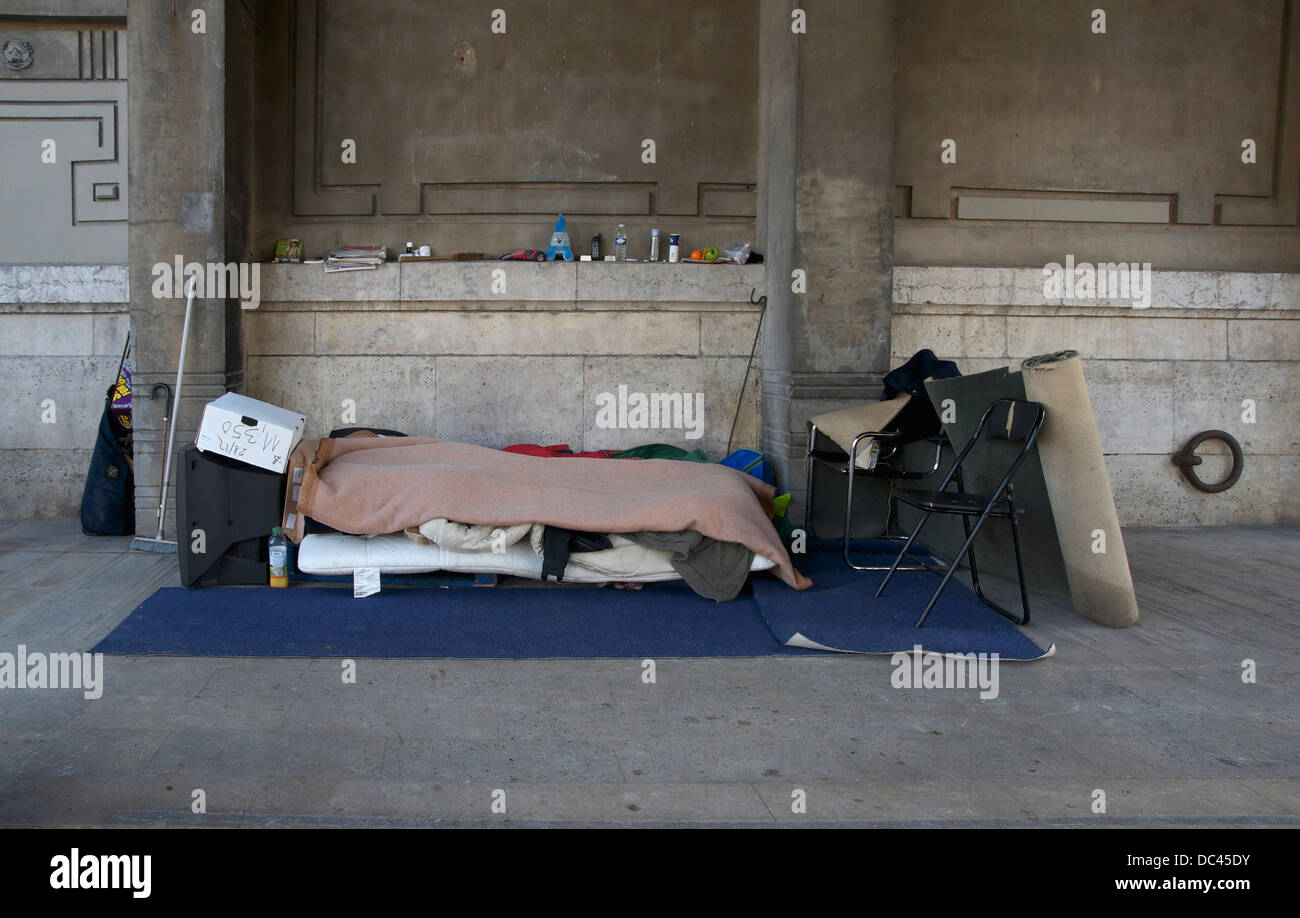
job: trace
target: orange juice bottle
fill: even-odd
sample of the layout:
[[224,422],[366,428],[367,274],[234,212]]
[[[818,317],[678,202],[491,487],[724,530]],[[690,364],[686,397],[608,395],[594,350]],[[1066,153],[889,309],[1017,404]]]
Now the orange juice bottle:
[[270,574],[269,579],[271,587],[288,587],[288,575],[287,571],[288,555],[287,541],[280,526],[275,526],[273,530],[268,549]]

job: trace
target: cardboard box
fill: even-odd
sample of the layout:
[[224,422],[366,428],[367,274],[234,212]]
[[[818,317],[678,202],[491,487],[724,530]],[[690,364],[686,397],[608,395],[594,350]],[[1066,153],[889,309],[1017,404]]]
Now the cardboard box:
[[257,467],[284,474],[291,453],[301,439],[305,426],[305,417],[267,403],[234,393],[228,393],[206,405],[194,445],[201,451],[221,455]]

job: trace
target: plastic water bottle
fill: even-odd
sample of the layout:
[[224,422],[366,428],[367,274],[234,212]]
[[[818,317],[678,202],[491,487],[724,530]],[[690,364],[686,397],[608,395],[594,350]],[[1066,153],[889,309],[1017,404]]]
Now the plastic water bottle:
[[268,550],[269,560],[269,582],[272,587],[288,587],[287,569],[288,565],[288,547],[286,538],[283,534],[281,527],[275,526],[270,537]]
[[627,232],[625,224],[619,224],[615,238],[615,253],[617,262],[623,262],[627,261]]

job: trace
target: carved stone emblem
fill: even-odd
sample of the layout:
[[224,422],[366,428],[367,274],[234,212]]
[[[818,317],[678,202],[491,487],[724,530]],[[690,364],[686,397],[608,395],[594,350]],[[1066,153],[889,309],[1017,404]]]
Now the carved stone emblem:
[[10,70],[19,71],[31,66],[34,60],[34,49],[29,41],[18,39],[11,39],[4,42],[2,52],[4,64]]

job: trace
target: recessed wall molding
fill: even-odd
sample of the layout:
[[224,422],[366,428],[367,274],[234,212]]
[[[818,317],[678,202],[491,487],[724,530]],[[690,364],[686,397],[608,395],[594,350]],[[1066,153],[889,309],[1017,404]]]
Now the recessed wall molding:
[[[1016,223],[1050,223],[1067,231],[1096,222],[1149,225],[1123,229],[1135,234],[1132,248],[1146,248],[1154,225],[1167,224],[1176,237],[1156,246],[1182,252],[1188,264],[1214,264],[1225,247],[1197,230],[1242,227],[1288,228],[1293,253],[1300,248],[1300,107],[1300,4],[1295,0],[1263,0],[1250,4],[1224,4],[1216,0],[1130,0],[1104,36],[1079,26],[1056,5],[1020,0],[991,4],[975,0],[952,0],[936,6],[921,0],[899,0],[896,169],[898,238],[908,260],[928,261],[954,257],[1007,263],[1037,260],[1026,253],[1040,233]],[[1260,239],[1273,267],[1300,266],[1283,235]]]
[[[627,0],[618,20],[594,15],[577,1],[523,7],[512,13],[509,34],[491,35],[489,18],[467,7],[412,6],[398,17],[369,22],[360,37],[350,8],[318,0],[294,0],[288,28],[292,51],[292,215],[380,220],[398,217],[548,214],[558,212],[596,216],[680,216],[751,222],[757,210],[757,63],[751,56],[716,55],[716,42],[754,44],[757,27],[748,2],[724,0],[711,5],[708,28],[667,15],[651,0]],[[648,75],[636,83],[606,70],[596,50],[616,43],[603,40],[619,28],[618,21],[641,23],[645,34],[619,71]],[[561,20],[574,32],[572,41],[525,42],[513,36],[548,31]],[[475,67],[465,68],[463,48],[473,47]],[[342,156],[343,142],[352,141],[356,157]],[[638,118],[609,116],[635,111]]]

